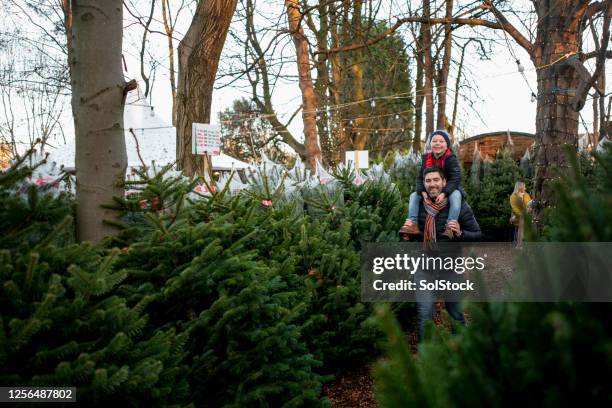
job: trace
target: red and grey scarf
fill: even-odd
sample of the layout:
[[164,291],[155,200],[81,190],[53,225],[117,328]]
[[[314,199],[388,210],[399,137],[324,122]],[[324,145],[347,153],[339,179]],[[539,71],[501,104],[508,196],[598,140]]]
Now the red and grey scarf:
[[424,207],[427,213],[425,222],[424,233],[424,242],[436,242],[436,230],[435,219],[439,212],[443,210],[447,206],[448,202],[446,198],[439,204],[435,203],[427,196],[424,201]]
[[425,168],[427,168],[435,166],[444,169],[445,162],[446,158],[452,154],[451,150],[447,149],[445,153],[439,158],[435,158],[433,154],[434,153],[428,153],[425,163]]

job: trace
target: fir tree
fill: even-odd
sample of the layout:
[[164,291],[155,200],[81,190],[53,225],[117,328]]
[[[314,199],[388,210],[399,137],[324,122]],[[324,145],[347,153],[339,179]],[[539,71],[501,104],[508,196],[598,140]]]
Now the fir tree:
[[[387,337],[388,359],[381,361],[376,371],[377,399],[387,408],[413,406],[492,406],[525,405],[532,406],[609,405],[612,400],[608,379],[612,375],[609,344],[612,337],[612,329],[609,323],[610,306],[604,303],[561,303],[485,303],[469,305],[470,324],[466,327],[457,327],[457,334],[452,336],[437,330],[422,344],[417,361],[410,354],[402,333],[388,309],[380,310],[380,320]],[[568,152],[571,169],[556,186],[558,203],[551,216],[553,221],[547,230],[545,238],[572,242],[579,241],[610,241],[612,237],[610,208],[604,204],[612,200],[612,150],[595,157],[597,164],[593,170],[597,182],[591,183],[582,173],[575,153]]]
[[[147,325],[148,317],[142,311],[150,299],[146,298],[131,306],[115,291],[127,275],[127,271],[115,268],[118,251],[107,252],[87,244],[74,244],[74,227],[71,216],[73,206],[69,196],[61,194],[55,197],[34,187],[23,184],[23,177],[32,170],[14,167],[0,174],[0,224],[5,228],[0,244],[0,311],[0,383],[4,386],[77,386],[77,400],[90,406],[106,406],[110,404],[164,406],[184,400],[188,390],[182,363],[185,335],[177,335],[173,329],[156,330]],[[23,189],[27,192],[21,195],[13,193]]]

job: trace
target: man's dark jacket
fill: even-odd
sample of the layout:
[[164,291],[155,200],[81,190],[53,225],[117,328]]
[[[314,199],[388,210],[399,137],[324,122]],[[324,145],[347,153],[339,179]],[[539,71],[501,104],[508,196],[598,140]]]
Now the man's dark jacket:
[[[461,231],[461,236],[456,238],[451,242],[458,241],[479,241],[481,238],[481,230],[478,223],[475,218],[472,210],[465,200],[463,200],[458,220]],[[446,241],[450,241],[446,236],[442,235],[444,233],[448,216],[449,205],[436,216],[436,238],[438,242]],[[418,219],[418,225],[421,232],[424,231],[425,222],[427,214],[425,210],[424,203],[421,201],[419,208]],[[418,240],[422,241],[423,237],[422,232],[419,236]]]

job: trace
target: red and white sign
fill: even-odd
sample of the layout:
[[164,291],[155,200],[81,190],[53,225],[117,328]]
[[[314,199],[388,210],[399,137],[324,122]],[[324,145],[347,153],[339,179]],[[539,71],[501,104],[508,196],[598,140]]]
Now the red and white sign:
[[196,154],[201,155],[206,154],[210,156],[216,156],[220,154],[221,138],[220,127],[216,125],[197,123],[192,123],[192,154]]

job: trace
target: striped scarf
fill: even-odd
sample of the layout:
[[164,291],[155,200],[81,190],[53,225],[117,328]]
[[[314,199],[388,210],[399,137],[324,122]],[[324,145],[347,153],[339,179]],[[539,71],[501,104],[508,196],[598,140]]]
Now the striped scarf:
[[435,219],[439,212],[443,210],[448,204],[448,199],[445,198],[439,205],[435,203],[427,196],[424,201],[424,207],[427,213],[425,222],[424,233],[424,242],[436,242],[436,230]]

